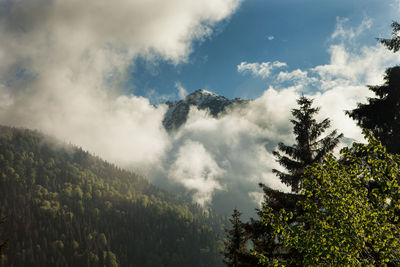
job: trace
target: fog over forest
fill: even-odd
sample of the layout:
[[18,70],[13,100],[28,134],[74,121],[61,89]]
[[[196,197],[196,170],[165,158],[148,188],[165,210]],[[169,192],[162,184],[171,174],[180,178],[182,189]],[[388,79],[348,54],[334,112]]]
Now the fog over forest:
[[[328,63],[307,68],[291,70],[288,63],[281,61],[247,61],[237,62],[235,71],[244,76],[273,79],[272,83],[266,83],[264,91],[245,108],[238,108],[218,118],[211,117],[206,111],[191,109],[186,123],[176,132],[168,133],[161,124],[167,109],[165,104],[153,105],[148,97],[138,96],[128,89],[130,84],[135,84],[135,76],[128,71],[135,66],[136,59],[141,58],[156,63],[163,60],[177,66],[188,63],[196,43],[211,37],[218,23],[228,21],[242,4],[239,0],[169,1],[157,0],[148,2],[119,0],[115,1],[95,0],[86,1],[84,5],[79,1],[55,1],[34,0],[30,1],[0,1],[0,124],[36,129],[83,148],[113,163],[141,174],[157,185],[178,192],[184,191],[195,203],[229,214],[236,205],[249,216],[261,200],[262,194],[257,185],[260,181],[276,189],[289,190],[270,170],[280,167],[271,153],[279,142],[294,143],[290,110],[296,106],[296,99],[302,94],[315,98],[315,105],[322,107],[317,119],[329,117],[332,121],[332,128],[344,133],[343,145],[362,140],[361,129],[343,112],[354,108],[357,102],[365,101],[370,94],[365,85],[382,84],[384,69],[400,63],[400,54],[394,54],[378,44],[357,46],[355,40],[375,23],[366,16],[357,26],[349,26],[346,20],[338,19],[329,39],[329,46],[325,52],[331,57]],[[181,97],[199,88],[186,88],[178,83],[175,94]]]

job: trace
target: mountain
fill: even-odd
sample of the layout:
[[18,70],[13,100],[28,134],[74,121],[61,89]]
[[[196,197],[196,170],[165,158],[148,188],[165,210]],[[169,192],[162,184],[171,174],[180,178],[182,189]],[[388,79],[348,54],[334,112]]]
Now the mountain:
[[225,219],[206,212],[198,206],[190,204],[151,185],[147,180],[104,161],[77,147],[61,143],[54,139],[33,131],[0,126],[0,217],[5,219],[0,229],[0,244],[7,239],[8,247],[0,257],[0,266],[222,266],[220,253],[222,230]]
[[165,115],[163,122],[164,127],[169,131],[178,129],[182,125],[186,122],[190,108],[191,107],[196,107],[201,110],[209,110],[209,114],[215,117],[227,111],[231,108],[236,105],[243,105],[249,102],[248,100],[244,100],[237,98],[231,100],[219,95],[213,93],[206,90],[200,89],[186,96],[184,99],[176,101],[169,101],[164,104],[168,104],[168,109]]

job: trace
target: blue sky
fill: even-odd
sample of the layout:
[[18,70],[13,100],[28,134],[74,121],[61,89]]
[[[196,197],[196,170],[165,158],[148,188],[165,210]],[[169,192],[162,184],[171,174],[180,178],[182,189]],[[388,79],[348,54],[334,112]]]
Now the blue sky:
[[[279,168],[272,153],[278,142],[293,142],[290,110],[296,106],[296,100],[302,92],[316,100],[315,104],[321,108],[317,119],[331,118],[332,127],[344,133],[346,142],[363,140],[360,128],[343,111],[352,109],[360,102],[371,96],[365,84],[382,84],[382,76],[386,68],[400,64],[400,53],[394,54],[377,44],[376,37],[390,37],[392,20],[399,20],[400,0],[196,0],[112,0],[34,0],[0,0],[0,124],[35,129],[77,145],[119,166],[137,171],[159,186],[167,184],[185,188],[198,204],[218,206],[229,213],[236,206],[244,211],[252,212],[262,196],[257,185],[260,181],[278,189],[287,190],[271,172],[271,168]],[[167,106],[152,104],[179,98],[179,88],[191,92],[200,89],[206,89],[230,98],[239,97],[255,99],[243,110],[239,108],[217,119],[208,116],[207,112],[192,109],[186,124],[175,133],[167,133],[162,125]]]
[[229,18],[215,25],[214,32],[203,40],[194,42],[191,53],[187,62],[176,65],[167,60],[149,61],[138,58],[131,69],[132,81],[128,86],[129,90],[135,94],[148,97],[155,103],[169,99],[176,99],[178,96],[176,84],[180,83],[189,93],[199,89],[206,89],[230,98],[238,97],[251,98],[259,97],[273,80],[273,75],[268,79],[263,79],[244,73],[239,73],[236,66],[243,62],[269,62],[278,61],[287,63],[286,71],[311,68],[319,65],[328,63],[330,56],[327,50],[335,41],[330,38],[337,24],[339,19],[349,19],[344,24],[347,28],[359,26],[363,20],[368,19],[372,21],[371,28],[364,32],[352,45],[354,50],[363,45],[376,45],[376,37],[389,37],[391,30],[390,25],[393,20],[398,20],[400,10],[398,1],[384,0],[341,0],[335,1],[313,0],[250,0],[243,1],[235,13]]

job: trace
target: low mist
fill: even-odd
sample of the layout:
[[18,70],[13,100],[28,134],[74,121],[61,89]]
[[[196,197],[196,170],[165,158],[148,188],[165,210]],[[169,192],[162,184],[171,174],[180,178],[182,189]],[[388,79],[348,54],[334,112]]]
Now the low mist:
[[[128,77],[127,71],[139,56],[151,61],[165,60],[173,64],[184,64],[190,56],[193,41],[209,37],[215,25],[230,16],[239,5],[239,0],[171,1],[137,1],[117,0],[112,2],[103,0],[77,1],[20,0],[16,1],[0,1],[0,124],[38,129],[63,141],[73,143],[111,162],[140,173],[157,185],[163,186],[173,191],[182,191],[198,204],[229,215],[235,206],[250,216],[262,199],[259,182],[284,191],[290,190],[271,173],[272,168],[280,168],[271,153],[280,141],[291,145],[294,141],[291,122],[291,108],[296,108],[296,99],[302,94],[315,98],[315,106],[321,106],[319,120],[328,117],[332,120],[332,128],[344,133],[346,140],[363,141],[361,131],[350,118],[345,116],[344,110],[353,109],[357,102],[364,101],[369,94],[365,84],[381,84],[385,68],[400,63],[400,59],[377,44],[354,52],[347,48],[352,45],[342,40],[351,29],[338,27],[332,37],[332,44],[328,52],[331,56],[330,63],[305,70],[287,71],[289,64],[280,62],[275,84],[266,87],[264,93],[245,108],[238,107],[227,114],[216,118],[210,117],[206,111],[191,109],[188,120],[178,131],[168,134],[162,124],[167,105],[150,105],[149,99],[136,96],[124,90],[127,81],[134,82],[134,77]],[[256,69],[261,66],[276,66],[256,61],[243,72],[243,76],[254,70],[256,75],[267,73]],[[182,96],[198,88],[183,88],[180,84],[178,93]]]

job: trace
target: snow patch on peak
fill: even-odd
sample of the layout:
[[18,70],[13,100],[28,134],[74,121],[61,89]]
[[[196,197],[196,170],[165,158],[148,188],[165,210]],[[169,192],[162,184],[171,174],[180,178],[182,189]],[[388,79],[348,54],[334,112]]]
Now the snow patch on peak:
[[163,123],[164,127],[168,130],[178,129],[181,125],[185,123],[191,106],[193,106],[201,110],[207,110],[211,116],[216,117],[221,113],[225,112],[228,107],[239,104],[247,103],[247,100],[235,99],[231,100],[224,97],[203,89],[200,89],[188,95],[183,99],[178,101],[166,102],[168,106],[168,110],[164,118]]
[[206,94],[214,96],[216,96],[218,95],[210,91],[204,89],[200,89],[194,92],[195,93],[200,92],[198,93]]

